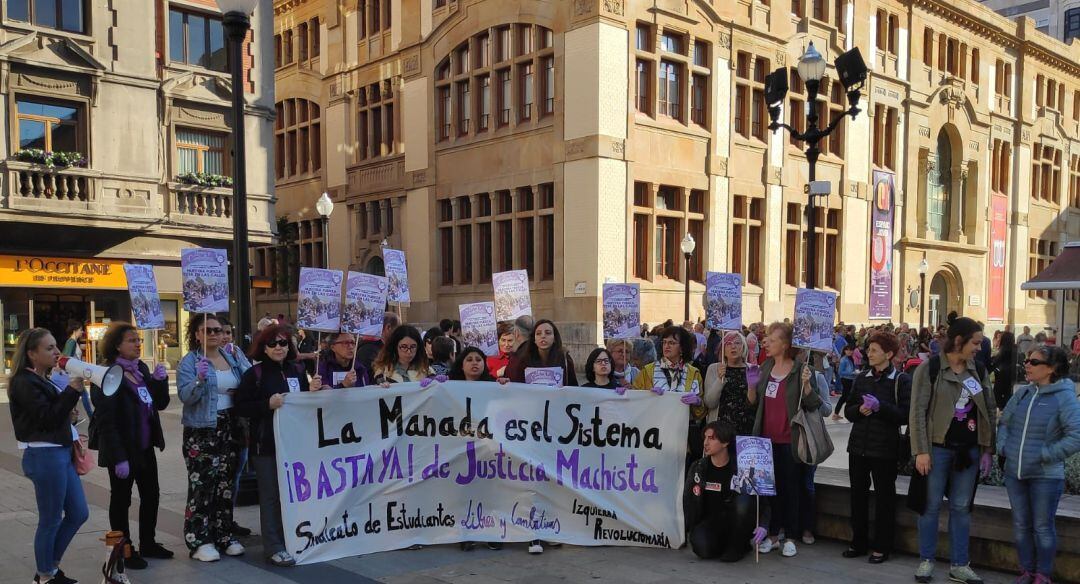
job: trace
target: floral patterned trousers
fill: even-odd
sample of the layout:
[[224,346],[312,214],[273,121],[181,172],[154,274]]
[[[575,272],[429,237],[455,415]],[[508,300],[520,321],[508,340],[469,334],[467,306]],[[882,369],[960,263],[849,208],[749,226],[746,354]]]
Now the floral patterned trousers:
[[215,428],[199,428],[183,427],[183,452],[188,475],[188,490],[184,526],[184,538],[187,546],[192,553],[203,544],[212,544],[222,549],[235,539],[232,533],[233,519],[233,492],[239,447],[235,440],[237,433],[237,423],[228,410],[219,411]]

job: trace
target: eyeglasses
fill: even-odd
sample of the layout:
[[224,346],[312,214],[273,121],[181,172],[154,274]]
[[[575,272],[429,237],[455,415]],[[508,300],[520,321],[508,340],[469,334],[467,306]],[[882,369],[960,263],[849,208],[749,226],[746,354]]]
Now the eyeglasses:
[[336,345],[341,345],[352,346],[357,345],[355,341],[348,340],[350,341],[336,341],[331,344]]
[[223,333],[223,329],[220,327],[206,327],[205,330],[206,334],[214,335]]
[[410,345],[399,345],[398,348],[399,351],[408,352],[413,352],[417,351],[418,347],[415,343]]
[[1029,366],[1050,365],[1049,361],[1045,361],[1036,359],[1026,359],[1022,362],[1026,365]]
[[611,364],[611,360],[607,358],[599,358],[594,361],[595,365],[596,364],[608,365]]
[[670,339],[666,339],[662,341],[662,345],[665,346],[679,346],[680,344],[678,340]]
[[286,339],[277,339],[272,341],[267,342],[265,346],[268,348],[281,347],[287,347],[290,345],[290,341]]

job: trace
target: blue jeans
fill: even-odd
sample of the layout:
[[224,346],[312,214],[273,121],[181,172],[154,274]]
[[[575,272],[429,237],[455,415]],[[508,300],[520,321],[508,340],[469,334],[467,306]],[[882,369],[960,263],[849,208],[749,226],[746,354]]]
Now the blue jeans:
[[1019,561],[1022,570],[1049,576],[1053,573],[1053,563],[1057,547],[1055,516],[1059,501],[1063,493],[1065,483],[1064,479],[1018,479],[1012,476],[1006,476],[1005,483],[1012,509],[1013,526]]
[[27,448],[23,453],[22,464],[23,472],[33,482],[39,519],[34,539],[34,549],[37,574],[45,576],[54,575],[66,549],[80,527],[88,518],[89,513],[82,486],[71,458],[71,447]]
[[933,560],[936,555],[939,519],[943,499],[948,483],[950,557],[952,565],[957,566],[969,564],[970,511],[979,470],[979,447],[972,447],[968,453],[972,464],[963,470],[954,470],[953,465],[958,453],[951,449],[934,445],[931,450],[932,466],[927,483],[927,498],[925,511],[917,520],[920,558]]

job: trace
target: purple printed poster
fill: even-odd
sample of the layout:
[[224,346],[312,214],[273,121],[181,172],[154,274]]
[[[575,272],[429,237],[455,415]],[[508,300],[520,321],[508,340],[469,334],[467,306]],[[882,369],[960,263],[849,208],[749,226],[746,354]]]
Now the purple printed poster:
[[706,315],[708,328],[715,330],[740,330],[742,326],[742,280],[740,274],[713,272],[707,272],[706,283]]
[[562,367],[527,367],[525,370],[525,383],[532,385],[545,385],[558,388],[562,387],[564,382],[563,377],[564,373]]
[[399,306],[409,306],[411,302],[407,265],[404,251],[383,247],[384,269],[389,282],[388,301],[390,305]]
[[342,271],[316,268],[301,267],[296,324],[301,329],[325,332],[338,332],[340,328]]
[[131,303],[132,312],[137,328],[144,330],[165,329],[165,321],[154,273],[153,266],[144,264],[125,264],[124,267]]
[[497,321],[511,321],[521,316],[532,315],[531,300],[529,288],[529,276],[527,270],[513,270],[494,274],[492,278],[495,299],[496,317]]
[[892,317],[892,275],[894,192],[893,174],[881,171],[873,171],[874,193],[871,217],[871,250],[869,312],[869,319],[888,319]]
[[341,327],[342,331],[366,337],[378,338],[381,336],[389,286],[387,278],[375,275],[350,271],[347,278],[344,304],[342,308]]
[[483,302],[459,305],[459,310],[463,342],[466,347],[476,347],[481,349],[485,355],[493,356],[498,354],[497,322],[495,318],[495,309],[494,302]]
[[186,248],[181,250],[181,265],[183,285],[184,309],[193,313],[210,313],[229,312],[229,300],[228,260],[226,251],[221,249],[201,248]]
[[765,496],[775,496],[776,492],[773,461],[772,444],[768,438],[745,436],[736,436],[736,473],[732,478],[731,489],[737,492],[745,494]]
[[813,289],[799,288],[796,293],[794,323],[794,346],[825,352],[833,351],[833,330],[835,319],[836,301],[837,295],[832,292]]
[[637,337],[640,333],[640,292],[638,284],[605,283],[603,287],[603,330],[605,339],[620,339]]

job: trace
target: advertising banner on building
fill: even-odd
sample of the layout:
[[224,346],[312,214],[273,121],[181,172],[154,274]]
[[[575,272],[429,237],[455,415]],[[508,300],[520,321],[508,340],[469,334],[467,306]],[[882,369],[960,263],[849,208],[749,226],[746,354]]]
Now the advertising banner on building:
[[350,271],[347,277],[345,297],[342,309],[341,326],[342,331],[366,337],[381,338],[388,291],[388,279],[382,276]]
[[494,293],[497,321],[513,321],[520,316],[532,315],[529,285],[529,276],[527,270],[513,270],[494,274],[492,278]]
[[640,296],[638,284],[607,283],[603,285],[603,330],[605,339],[620,339],[636,337],[640,335]]
[[1008,198],[1003,195],[993,195],[991,203],[991,214],[990,237],[991,242],[987,298],[987,320],[1003,321],[1005,314],[1005,271],[1007,228]]
[[706,283],[706,304],[705,309],[708,328],[715,330],[742,330],[742,278],[740,274],[713,272],[707,272]]
[[629,391],[626,395],[590,388],[568,388],[558,391],[521,384],[451,381],[422,387],[417,383],[401,383],[380,391],[331,390],[288,394],[274,418],[282,518],[287,549],[301,565],[406,547],[461,542],[521,542],[540,539],[578,545],[617,545],[679,549],[684,539],[682,496],[688,409],[676,395]]
[[181,250],[181,268],[183,283],[184,309],[193,313],[224,313],[230,310],[229,297],[228,259],[226,251],[221,249],[201,248],[186,248]]
[[395,306],[409,306],[411,302],[407,265],[404,251],[387,248],[383,248],[384,268],[389,283],[388,300],[389,304]]
[[459,311],[463,341],[466,347],[470,346],[479,348],[488,356],[498,355],[499,351],[498,346],[497,322],[495,318],[495,305],[491,301],[459,305]]
[[833,337],[837,295],[832,292],[813,289],[799,288],[796,293],[794,321],[794,346],[819,351],[828,352],[833,350]]
[[123,273],[123,260],[48,257],[23,255],[0,255],[0,287],[51,288],[102,289],[123,289],[127,286]]
[[872,202],[870,238],[871,242],[871,251],[869,309],[869,319],[892,319],[892,303],[893,287],[892,276],[894,196],[894,176],[889,172],[873,171],[874,194]]
[[153,266],[144,264],[124,264],[124,269],[131,301],[131,308],[136,327],[142,330],[157,330],[165,328],[165,321],[154,273]]
[[325,332],[336,332],[340,331],[342,271],[317,268],[301,267],[300,272],[296,326],[301,329]]

